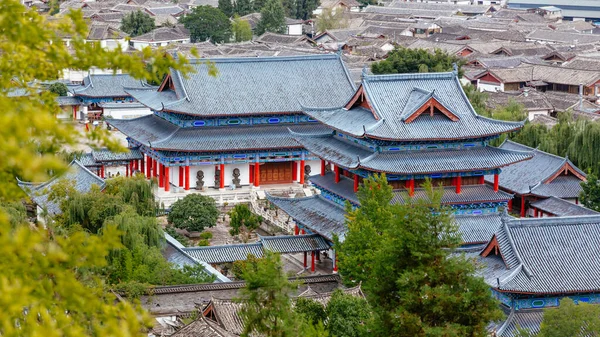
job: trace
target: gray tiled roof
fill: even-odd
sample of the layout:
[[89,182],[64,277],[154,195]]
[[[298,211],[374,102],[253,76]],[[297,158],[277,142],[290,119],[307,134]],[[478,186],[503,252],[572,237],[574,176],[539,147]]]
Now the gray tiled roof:
[[279,253],[294,253],[312,251],[321,251],[330,249],[330,246],[323,237],[318,234],[313,234],[311,235],[298,235],[272,236],[265,236],[260,238],[260,241],[265,249]]
[[[483,184],[485,185],[465,185],[461,187],[461,194],[456,194],[454,186],[448,186],[443,188],[444,193],[440,202],[447,205],[456,204],[468,204],[476,202],[506,202],[512,198],[512,195],[501,191],[495,192],[491,186]],[[407,202],[410,198],[407,193],[407,191],[396,191],[392,202],[402,203]],[[428,200],[429,198],[425,189],[415,187],[413,199],[418,200]]]
[[538,201],[531,203],[531,206],[541,210],[545,212],[550,213],[557,216],[568,216],[591,215],[599,214],[599,213],[590,209],[584,207],[556,197],[552,196],[548,198]]
[[[505,269],[496,271],[503,274],[499,281],[499,287],[495,281],[490,284],[501,291],[537,294],[561,294],[595,292],[600,290],[600,261],[596,258],[599,252],[600,244],[600,216],[591,216],[532,218],[507,220],[495,235],[499,244],[500,253],[505,265]],[[505,275],[506,269],[511,271],[509,275]],[[489,274],[486,279],[491,279]],[[489,258],[483,258],[484,262]]]
[[582,190],[581,183],[582,181],[578,178],[574,176],[568,175],[570,176],[559,176],[557,177],[549,183],[542,183],[531,189],[531,193],[540,196],[544,197],[555,196],[559,198],[578,198],[580,195]]
[[170,336],[175,337],[232,337],[237,336],[228,332],[224,329],[218,325],[218,323],[210,319],[203,316],[204,315],[199,315],[200,317],[187,325],[183,327]]
[[159,150],[175,150],[199,152],[206,152],[232,150],[267,149],[300,148],[301,146],[289,131],[288,127],[298,132],[304,132],[312,134],[326,134],[330,132],[328,128],[316,123],[288,126],[282,124],[274,125],[217,127],[197,128],[180,128],[169,122],[155,115],[150,115],[135,119],[119,120],[106,118],[107,123],[115,127],[128,136],[144,145]]
[[[189,75],[188,80],[178,72],[171,73],[177,97],[162,95],[160,99],[169,110],[193,115],[210,116],[302,112],[301,103],[319,106],[338,106],[344,103],[354,91],[354,86],[339,55],[338,54],[287,57],[219,58],[211,59],[220,73],[215,77],[209,76],[207,66],[204,59],[190,61],[196,72]],[[132,95],[147,106],[157,107],[161,105],[156,99],[131,91]]]
[[518,335],[518,328],[530,330],[528,331],[536,336],[539,333],[544,311],[540,309],[535,310],[523,310],[511,312],[505,322],[500,326],[496,332],[498,337],[513,337]]
[[[303,102],[306,106],[303,111],[310,116],[333,128],[357,137],[369,136],[375,138],[399,141],[465,139],[491,136],[519,129],[523,126],[523,122],[509,122],[493,120],[479,115],[475,112],[464,92],[456,74],[449,72],[447,73],[429,73],[382,75],[364,75],[361,84],[374,111],[361,108],[350,109],[355,111],[349,111],[341,107],[337,109],[321,107],[310,107],[309,102]],[[400,116],[411,115],[420,105],[415,102],[411,103],[411,97],[415,98],[415,92],[429,92],[441,104],[458,117],[459,121],[453,121],[445,116],[424,114],[409,123],[405,122]]]
[[75,105],[80,105],[81,103],[79,99],[73,96],[57,96],[56,99],[57,103],[62,106]]
[[142,152],[138,148],[134,149],[128,149],[124,152],[119,153],[117,152],[113,152],[107,149],[100,149],[92,151],[92,156],[95,162],[101,163],[102,162],[125,161],[135,160],[139,160],[144,158]]
[[80,163],[86,167],[91,167],[100,166],[101,164],[95,161],[93,157],[92,153],[86,153],[78,159]]
[[19,185],[31,198],[36,204],[52,215],[61,213],[60,206],[54,202],[48,199],[52,186],[61,181],[73,181],[73,186],[78,192],[85,193],[89,191],[92,187],[92,185],[96,185],[103,189],[105,185],[105,181],[90,171],[82,164],[78,160],[73,160],[69,166],[68,171],[62,176],[53,178],[47,182],[39,184],[30,183],[18,181]]
[[497,232],[501,225],[501,216],[498,214],[491,214],[487,215],[462,215],[454,217],[454,221],[458,226],[458,230],[461,234],[463,244],[468,244],[487,243],[492,238],[493,234]]
[[443,149],[416,151],[398,151],[376,152],[354,144],[334,136],[327,137],[296,137],[297,140],[304,148],[327,161],[331,161],[341,166],[352,169],[362,168],[367,170],[399,174],[423,174],[439,172],[461,172],[477,170],[488,170],[502,167],[532,158],[531,152],[500,149],[490,146],[461,149]]
[[239,261],[243,261],[247,259],[248,254],[251,254],[259,258],[263,256],[262,243],[251,243],[249,244],[238,244],[202,247],[184,248],[184,252],[197,260],[212,264],[215,263],[225,263]]
[[[521,194],[526,194],[531,192],[544,196],[552,196],[552,192],[561,191],[557,197],[577,197],[580,190],[573,186],[573,182],[571,178],[563,179],[555,179],[556,183],[552,182],[548,184],[544,184],[543,182],[560,170],[568,163],[581,174],[585,176],[583,172],[575,167],[568,159],[557,156],[535,149],[507,140],[499,147],[503,149],[521,151],[534,151],[535,155],[532,159],[511,165],[503,169],[499,179],[499,185],[503,188],[510,191]],[[487,182],[493,182],[493,176],[489,175],[485,177]],[[552,191],[553,186],[557,186],[557,191]],[[541,185],[536,187],[539,183]],[[535,190],[539,192],[533,192]]]
[[333,234],[337,234],[342,240],[347,229],[345,225],[345,211],[343,207],[332,202],[319,195],[302,198],[285,198],[272,196],[267,193],[267,199],[285,212],[298,223],[310,229],[311,231],[320,235],[331,241],[333,240]]
[[127,74],[118,74],[114,75],[108,74],[90,74],[83,79],[82,85],[71,89],[75,96],[102,97],[127,97],[130,95],[125,92],[125,88],[136,88],[141,89],[150,87],[149,85],[142,81],[135,79]]
[[340,179],[339,183],[335,183],[334,176],[334,172],[328,172],[323,176],[319,175],[315,175],[310,177],[310,182],[315,185],[327,190],[357,205],[359,204],[358,199],[354,190],[353,180],[344,176],[340,175]]

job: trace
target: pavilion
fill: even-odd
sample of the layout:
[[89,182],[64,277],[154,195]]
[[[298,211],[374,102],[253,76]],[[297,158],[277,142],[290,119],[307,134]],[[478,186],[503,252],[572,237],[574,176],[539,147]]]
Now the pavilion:
[[145,156],[146,167],[141,170],[148,176],[158,177],[159,187],[169,191],[172,184],[186,189],[195,188],[201,190],[207,187],[221,188],[230,187],[238,188],[245,185],[304,183],[306,176],[321,172],[317,159],[300,144],[288,130],[318,135],[329,133],[329,129],[303,113],[300,102],[321,106],[340,106],[356,90],[339,54],[289,57],[233,58],[211,60],[220,73],[215,77],[208,75],[207,60],[191,60],[195,73],[185,76],[177,71],[171,71],[158,89],[131,89],[126,92],[153,111],[152,115],[130,120],[106,119],[108,123],[127,135],[130,147],[139,149]]

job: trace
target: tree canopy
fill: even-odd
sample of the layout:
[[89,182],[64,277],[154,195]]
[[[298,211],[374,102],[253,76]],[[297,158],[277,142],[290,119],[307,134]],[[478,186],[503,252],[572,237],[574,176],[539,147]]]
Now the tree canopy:
[[64,83],[60,82],[56,82],[49,85],[48,90],[58,96],[67,96],[68,92],[68,88],[67,87]]
[[204,228],[213,227],[216,223],[219,213],[213,198],[198,194],[190,194],[175,202],[171,207],[171,209],[168,215],[168,221],[178,228],[185,229],[189,231],[202,231]]
[[233,4],[231,0],[218,0],[218,9],[222,11],[227,17],[232,17],[234,13],[234,8]]
[[155,29],[155,20],[147,13],[137,10],[138,11],[133,11],[123,17],[121,23],[121,30],[126,33],[133,37],[145,34]]
[[561,299],[558,307],[544,309],[543,319],[538,334],[533,334],[530,330],[520,327],[517,337],[551,337],[574,336],[596,336],[600,335],[600,306],[596,304],[592,304],[581,302],[577,304],[570,298],[566,297]]
[[194,7],[191,12],[180,19],[180,21],[190,32],[192,42],[201,42],[209,40],[218,43],[228,42],[231,36],[231,24],[229,18],[220,9],[207,5]]
[[411,49],[399,46],[390,52],[385,60],[373,63],[371,67],[373,74],[380,74],[406,73],[439,72],[453,71],[453,63],[459,67],[464,63],[461,59],[454,55],[450,55],[437,48],[433,54],[424,49]]
[[281,0],[267,0],[264,6],[261,11],[261,18],[257,25],[256,30],[256,35],[261,35],[267,32],[282,34],[286,32],[285,14],[283,6]]
[[[238,204],[229,212],[230,218],[230,224],[231,228],[230,233],[233,236],[242,234],[247,237],[250,232],[257,229],[262,221],[262,217],[253,213],[250,209],[246,204]],[[245,243],[248,240],[244,240]]]
[[335,29],[348,28],[348,23],[344,16],[344,11],[339,9],[334,11],[330,9],[324,9],[322,13],[316,18],[317,32],[325,32],[326,30]]
[[592,173],[587,176],[587,181],[581,183],[582,188],[581,197],[580,195],[581,202],[584,206],[593,210],[600,212],[600,181],[597,175]]
[[252,40],[253,35],[251,27],[248,21],[243,20],[236,14],[232,22],[232,29],[233,37],[235,42],[242,42]]
[[[105,50],[97,43],[86,42],[88,29],[80,10],[51,18],[40,15],[35,9],[27,9],[17,0],[0,0],[0,68],[0,102],[3,108],[0,118],[3,127],[0,131],[0,246],[0,286],[2,314],[0,321],[0,330],[4,336],[144,336],[151,319],[141,308],[128,302],[118,301],[115,295],[108,291],[102,278],[92,270],[108,266],[107,257],[112,250],[121,249],[120,234],[114,226],[107,226],[97,235],[76,229],[62,236],[51,228],[34,227],[23,223],[22,209],[5,211],[7,204],[22,199],[23,193],[17,185],[15,176],[26,181],[47,181],[50,173],[57,175],[65,172],[68,163],[55,153],[66,145],[73,145],[80,135],[70,123],[62,123],[54,117],[62,111],[56,102],[56,93],[45,90],[39,83],[55,81],[68,69],[87,71],[92,67],[129,73],[132,77],[150,79],[154,76],[145,70],[145,63],[150,63],[154,69],[166,70],[173,68],[187,72],[191,69],[184,58],[174,58],[161,51],[148,48],[141,52],[123,52],[119,49]],[[87,134],[91,144],[103,144],[114,150],[121,148],[108,138],[106,132],[99,128]],[[66,34],[70,39],[70,47],[66,46],[62,40]],[[15,92],[25,93],[15,96]]]
[[415,201],[406,205],[392,204],[392,189],[383,175],[365,179],[357,194],[361,207],[354,209],[347,207],[348,230],[343,241],[335,240],[335,246],[338,253],[340,273],[345,283],[354,285],[361,281],[364,291],[376,314],[371,329],[371,336],[487,336],[486,325],[500,315],[497,302],[492,297],[489,287],[482,278],[474,276],[475,266],[460,255],[450,254],[449,250],[457,247],[461,242],[460,237],[448,211],[440,205],[441,191],[433,189],[430,181],[426,181],[425,187],[428,192],[428,201]]

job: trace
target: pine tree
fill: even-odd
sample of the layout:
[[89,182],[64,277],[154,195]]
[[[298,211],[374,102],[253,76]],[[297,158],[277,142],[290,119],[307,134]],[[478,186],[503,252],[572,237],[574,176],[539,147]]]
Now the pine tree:
[[265,0],[255,0],[252,2],[253,12],[257,13],[261,12],[261,11],[265,4]]
[[237,0],[235,4],[235,14],[237,14],[240,16],[244,16],[253,12],[253,5],[251,1],[252,0]]
[[218,9],[219,9],[228,17],[232,17],[234,13],[234,8],[231,0],[218,0]]
[[141,35],[151,31],[155,28],[155,23],[154,19],[150,15],[139,10],[137,10],[123,17],[121,23],[121,30],[127,33],[133,37]]
[[261,35],[267,32],[282,34],[286,33],[286,29],[285,16],[284,9],[280,0],[267,0],[265,5],[261,12],[261,19],[257,25],[256,30],[257,35]]
[[247,21],[243,20],[236,14],[232,22],[232,31],[235,42],[240,42],[247,41],[251,40],[253,35],[252,30],[250,25]]

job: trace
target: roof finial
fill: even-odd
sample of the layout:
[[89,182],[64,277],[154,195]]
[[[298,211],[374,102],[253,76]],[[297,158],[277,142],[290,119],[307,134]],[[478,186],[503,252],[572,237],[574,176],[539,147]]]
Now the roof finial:
[[503,211],[501,215],[501,221],[504,225],[505,224],[509,221],[510,217],[510,216],[508,212],[508,207],[504,207]]
[[458,65],[455,63],[452,64],[453,68],[453,72],[456,77],[458,74]]
[[342,54],[343,49],[341,48],[344,47],[340,45],[339,47],[338,45],[338,51],[337,49],[336,54],[338,54],[340,57]]

